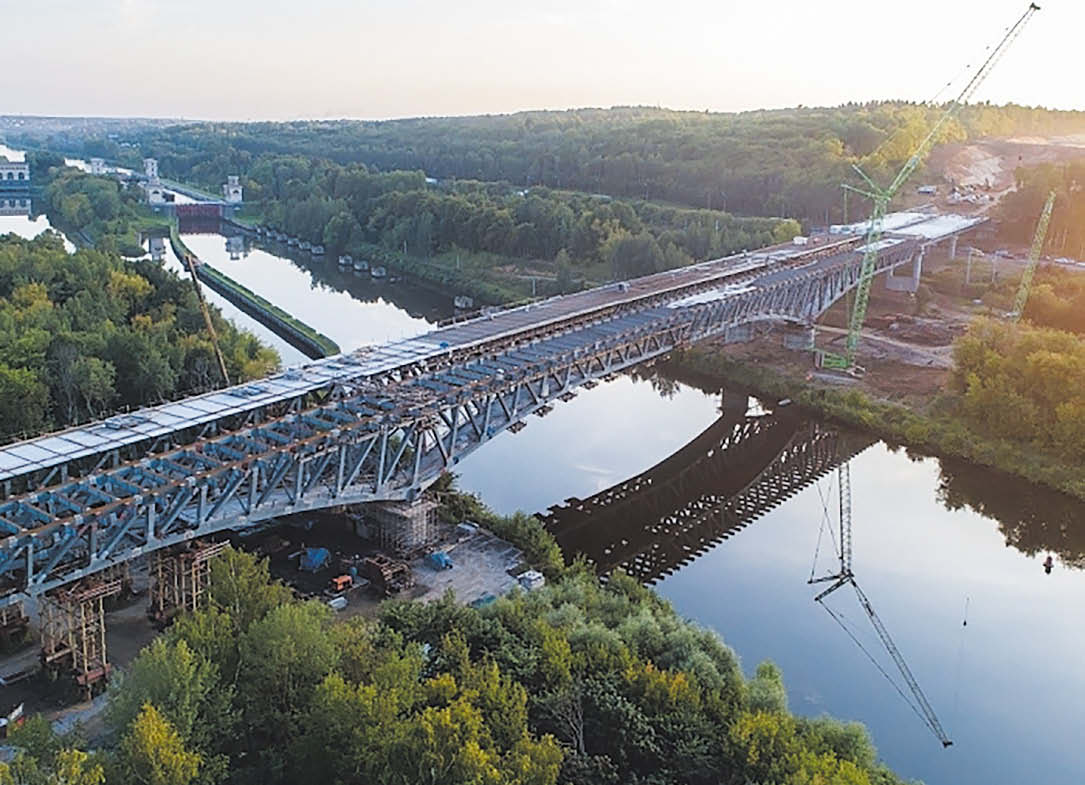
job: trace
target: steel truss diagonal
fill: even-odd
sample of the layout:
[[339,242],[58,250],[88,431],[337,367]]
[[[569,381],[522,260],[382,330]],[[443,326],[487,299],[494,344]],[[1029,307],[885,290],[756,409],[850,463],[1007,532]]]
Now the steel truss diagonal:
[[[194,399],[113,419],[54,437],[68,439],[78,457],[61,464],[34,457],[39,469],[7,473],[0,510],[0,606],[16,603],[137,556],[226,529],[241,528],[273,517],[336,505],[415,498],[443,472],[507,429],[519,430],[528,414],[547,412],[557,398],[568,400],[575,389],[744,324],[764,319],[809,324],[858,282],[861,251],[851,240],[826,249],[777,257],[745,257],[677,270],[588,292],[597,304],[552,318],[576,295],[477,319],[401,344],[334,359],[218,393],[218,413],[189,415],[175,427],[159,425],[180,406],[190,411],[210,399]],[[904,240],[879,254],[879,272],[908,261],[920,245]],[[0,451],[0,462],[32,454],[38,442]],[[76,441],[99,439],[108,446],[75,448]]]

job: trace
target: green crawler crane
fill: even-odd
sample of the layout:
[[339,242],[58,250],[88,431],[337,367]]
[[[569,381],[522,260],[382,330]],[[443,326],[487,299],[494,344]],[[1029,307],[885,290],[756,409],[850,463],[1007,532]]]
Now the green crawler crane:
[[924,159],[949,121],[954,118],[987,77],[997,62],[1019,35],[1027,23],[1040,7],[1032,3],[1005,35],[957,96],[949,105],[886,189],[877,186],[858,166],[854,167],[870,190],[848,186],[844,187],[870,198],[874,206],[866,228],[861,270],[849,319],[844,355],[821,351],[821,364],[825,368],[844,370],[854,374],[863,372],[854,362],[868,305],[871,286],[875,274],[879,242],[883,233],[883,221],[891,201]]

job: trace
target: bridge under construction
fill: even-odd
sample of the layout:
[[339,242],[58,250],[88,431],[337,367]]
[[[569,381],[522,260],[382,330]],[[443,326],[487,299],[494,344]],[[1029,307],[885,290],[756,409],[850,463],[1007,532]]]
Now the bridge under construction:
[[[0,449],[0,607],[16,603],[160,549],[287,514],[345,504],[414,500],[444,471],[505,430],[517,430],[529,414],[543,414],[577,388],[701,340],[720,337],[757,321],[785,322],[804,330],[857,283],[864,251],[863,237],[845,234],[814,244],[783,244],[450,323],[425,334],[318,361],[262,379],[13,444]],[[931,243],[955,240],[984,219],[918,214],[879,239],[878,273],[917,259]]]

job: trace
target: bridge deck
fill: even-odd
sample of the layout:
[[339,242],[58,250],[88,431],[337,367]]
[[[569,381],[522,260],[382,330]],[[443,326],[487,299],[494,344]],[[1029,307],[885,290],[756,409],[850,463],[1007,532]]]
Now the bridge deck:
[[740,254],[648,276],[621,285],[613,284],[502,311],[439,328],[414,338],[397,341],[310,363],[254,382],[196,396],[31,439],[0,449],[0,480],[51,467],[185,429],[209,424],[223,417],[240,414],[291,399],[339,381],[376,376],[448,354],[510,338],[619,306],[678,292],[723,278],[751,272],[824,248],[781,245],[746,255]]
[[[260,380],[8,446],[0,451],[0,607],[71,582],[123,560],[191,539],[281,516],[341,504],[414,499],[444,471],[530,414],[543,414],[570,391],[698,341],[724,334],[731,327],[764,319],[810,324],[858,281],[862,255],[853,236],[835,243],[778,246],[515,308],[435,329],[424,335],[315,362]],[[878,256],[876,272],[907,262],[926,241],[910,236],[885,238],[892,246]]]
[[[438,328],[413,338],[370,347],[287,370],[255,382],[203,394],[34,438],[0,448],[0,481],[168,435],[180,430],[208,425],[224,417],[243,414],[298,397],[338,382],[383,375],[454,353],[503,342],[620,307],[669,300],[672,306],[693,305],[742,293],[742,289],[726,287],[689,296],[690,291],[704,290],[716,281],[747,276],[761,286],[769,286],[801,273],[815,273],[841,263],[841,254],[824,255],[835,246],[844,249],[854,244],[855,235],[842,233],[860,230],[860,224],[832,228],[841,239],[827,245],[802,246],[785,244],[650,275],[621,284],[612,284],[511,309]],[[887,216],[887,228],[893,235],[882,242],[915,242],[917,237],[931,242],[971,228],[983,219],[955,216],[904,213]],[[807,264],[796,264],[817,255]]]

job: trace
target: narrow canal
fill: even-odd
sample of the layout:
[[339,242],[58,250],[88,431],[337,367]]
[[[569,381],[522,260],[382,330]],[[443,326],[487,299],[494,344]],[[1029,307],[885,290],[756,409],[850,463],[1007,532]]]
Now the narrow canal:
[[375,281],[368,275],[340,269],[332,256],[313,257],[306,252],[298,252],[292,257],[287,255],[287,249],[280,245],[261,246],[252,244],[239,230],[234,236],[225,236],[216,231],[193,231],[201,225],[196,222],[182,222],[181,232],[184,242],[197,257],[335,341],[344,352],[364,345],[411,337],[424,332],[438,320],[452,314],[452,302],[402,282]]

